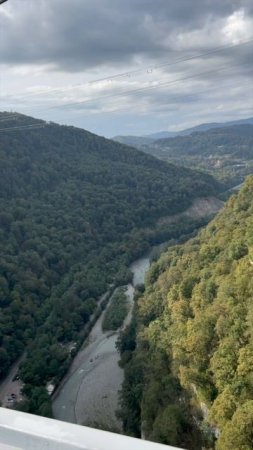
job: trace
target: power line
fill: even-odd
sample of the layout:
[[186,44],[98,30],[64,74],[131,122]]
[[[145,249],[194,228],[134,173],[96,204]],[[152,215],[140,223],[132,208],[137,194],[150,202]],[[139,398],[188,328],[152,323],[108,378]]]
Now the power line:
[[[173,61],[165,61],[162,63],[154,65],[144,67],[144,68],[137,69],[125,72],[118,73],[111,76],[91,80],[85,83],[81,83],[77,84],[71,86],[71,90],[83,87],[92,85],[98,83],[102,81],[110,81],[122,78],[130,77],[139,73],[145,72],[149,74],[153,73],[154,70],[165,67],[176,65],[180,63],[189,61],[214,54],[222,52],[226,50],[243,46],[249,44],[253,42],[253,38],[246,41],[242,42],[238,44],[232,44],[215,47],[214,49],[209,51],[183,58],[180,58]],[[57,93],[66,92],[66,87],[64,88],[57,88],[40,91],[35,92],[20,96],[16,95],[15,96],[11,95],[9,97],[19,98],[20,99],[35,96],[44,95],[48,95],[52,93]]]
[[0,127],[0,132],[10,131],[25,130],[41,128],[44,128],[46,125],[46,123],[42,123],[44,124],[32,124],[22,125],[14,127],[3,128],[1,129]]
[[[148,86],[132,90],[128,90],[115,94],[111,94],[79,102],[75,102],[69,103],[62,105],[53,106],[48,108],[50,110],[68,108],[72,106],[77,106],[88,103],[98,100],[102,100],[126,95],[128,94],[137,93],[173,84],[184,81],[189,79],[193,79],[198,77],[220,72],[228,69],[234,67],[242,65],[250,64],[250,62],[246,62],[244,63],[239,63],[231,65],[227,65],[220,68],[198,73],[173,80],[157,83],[156,85]],[[26,129],[40,128],[46,126],[44,122],[43,124],[34,124],[14,127],[10,127],[2,129],[0,129],[0,132],[9,131],[21,130]],[[198,91],[192,94],[186,94],[185,97],[194,96],[198,95],[198,93],[205,93],[209,89],[204,89],[206,90]],[[182,98],[182,96],[173,95],[173,99]],[[41,108],[36,110],[37,112],[42,110]]]
[[[9,131],[13,131],[38,128],[42,128],[47,126],[49,124],[46,122],[41,123],[43,124],[29,124],[21,126],[11,127],[0,129],[0,132]],[[200,94],[202,94],[207,93],[212,91],[212,88],[208,88],[210,89],[199,90],[192,93],[184,94],[185,95],[170,94],[170,101],[174,101],[179,98],[181,99],[183,97],[184,99],[189,98],[195,98]],[[160,83],[159,85],[148,87],[140,88],[139,90],[135,90],[135,92],[150,88],[155,88],[160,86],[161,85],[177,82],[190,78],[197,76],[203,75],[203,73],[200,74],[196,74],[192,76],[188,77],[184,77],[183,79],[177,80],[173,80],[169,82],[164,83]],[[230,68],[227,66],[216,70],[205,72],[204,73],[206,74],[208,73],[221,71]],[[116,110],[110,111],[108,112],[110,113],[114,113],[118,111],[118,107]],[[55,107],[50,108],[59,108],[59,106]],[[238,65],[240,64],[234,64],[234,66]],[[244,84],[245,87],[248,84]],[[114,97],[113,95],[109,97]],[[125,95],[126,91],[124,91]],[[121,95],[123,94],[119,94],[117,95]],[[249,64],[251,63],[246,63]],[[226,86],[227,88],[227,83]],[[20,114],[15,114],[18,115]]]
[[[200,100],[198,96],[201,94],[207,94],[212,93],[214,88],[212,87],[213,88],[204,89],[196,91],[191,93],[181,94],[169,94],[168,100],[166,104],[166,107],[173,104],[174,101],[178,99],[187,99],[194,98],[195,102],[197,102]],[[131,107],[131,113],[132,111],[132,105],[131,106],[130,104],[128,108],[124,107],[124,108],[117,106],[114,110],[106,111],[106,115],[107,114],[117,113],[120,109],[121,113],[122,111],[127,112]],[[246,86],[252,87],[252,83],[248,84],[244,82],[244,87],[248,87]],[[101,115],[101,111],[96,111],[98,112],[94,112],[94,114],[96,113],[100,113]],[[226,82],[226,87],[227,89],[228,85]],[[253,103],[252,106],[253,108]]]
[[145,71],[148,73],[152,73],[152,71],[162,67],[176,65],[182,62],[185,62],[214,54],[220,52],[227,49],[234,48],[239,46],[246,45],[252,42],[253,42],[253,38],[251,39],[238,44],[233,44],[221,46],[214,48],[213,50],[188,57],[178,59],[174,61],[166,62],[159,64],[151,66],[149,66],[144,69],[138,69],[122,73],[116,74],[110,77],[108,77],[97,79],[93,81],[90,81],[89,84],[93,84],[94,83],[103,81],[110,80],[120,77],[125,77]]
[[[174,94],[170,95],[169,103],[171,103],[176,100],[179,99],[183,99],[181,98],[187,99],[194,98],[195,102],[201,101],[198,97],[196,98],[199,94],[203,94],[212,92],[212,88],[208,88],[210,89],[203,89],[193,93],[184,94],[183,96]],[[8,128],[0,129],[0,132],[9,131],[28,130],[26,129],[44,128],[49,125],[51,124],[47,122],[42,123],[44,124],[33,124]],[[119,108],[117,107],[116,109],[109,111],[106,112],[106,114],[111,114],[118,113]],[[128,109],[124,108],[120,108],[120,111],[129,112],[129,107]],[[251,84],[244,84],[244,86],[251,86]]]
[[14,113],[10,115],[6,115],[5,117],[1,117],[1,114],[0,117],[0,122],[5,122],[7,121],[17,119],[15,118],[19,116],[19,114],[18,113]]
[[49,110],[63,108],[68,108],[72,106],[78,106],[84,104],[90,103],[97,100],[102,100],[110,98],[119,97],[129,94],[133,94],[149,90],[157,89],[157,88],[174,84],[191,79],[197,78],[201,76],[204,76],[220,72],[228,69],[229,68],[244,65],[250,64],[250,62],[248,61],[244,63],[240,63],[229,65],[227,65],[217,69],[213,69],[208,71],[202,72],[197,73],[176,79],[168,81],[163,82],[159,82],[150,86],[150,85],[135,89],[127,90],[117,93],[113,94],[109,94],[77,102],[71,102],[60,105],[48,107]]
[[[190,75],[173,80],[162,82],[157,83],[154,85],[150,85],[135,89],[127,90],[123,91],[119,93],[106,95],[78,102],[73,102],[49,107],[50,110],[57,109],[68,108],[72,106],[78,106],[84,104],[89,103],[93,101],[100,100],[122,96],[129,94],[137,93],[149,90],[152,90],[161,87],[199,77],[200,76],[204,76],[223,71],[233,67],[250,64],[248,61],[244,63],[239,63],[225,66],[215,69]],[[46,126],[46,122],[42,124],[31,124],[21,126],[11,127],[0,129],[0,132],[39,128]],[[199,92],[202,93],[206,92],[208,90],[201,90],[203,91],[196,92],[192,94],[186,94],[185,97],[193,96],[198,95]],[[173,95],[173,99],[179,97],[181,98],[182,96]],[[3,121],[7,120],[8,116],[2,120]],[[18,113],[14,113],[14,116],[18,116]],[[9,119],[13,118],[13,115],[8,117]],[[37,109],[38,112],[41,108],[39,110]]]

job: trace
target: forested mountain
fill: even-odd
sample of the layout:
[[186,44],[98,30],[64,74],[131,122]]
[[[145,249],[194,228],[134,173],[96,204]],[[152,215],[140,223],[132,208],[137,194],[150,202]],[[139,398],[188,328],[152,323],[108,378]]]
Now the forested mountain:
[[[215,122],[205,123],[189,128],[177,132],[174,134],[178,136],[182,136],[191,135],[192,133],[199,132],[204,132],[213,129],[229,127],[236,125],[249,125],[249,124],[253,125],[253,117],[249,118],[236,120],[225,122]],[[169,137],[175,137],[173,136],[166,136]],[[160,140],[160,137],[156,138]]]
[[187,136],[197,132],[204,132],[210,130],[214,128],[221,128],[230,127],[236,125],[253,125],[253,118],[247,118],[249,119],[244,119],[227,122],[221,123],[217,122],[209,123],[204,123],[187,129],[181,130],[177,132],[167,131],[162,131],[143,136],[117,136],[113,137],[113,140],[127,145],[131,145],[141,149],[145,150],[145,146],[150,145],[156,141],[161,139],[165,139],[180,136]]
[[253,124],[251,125],[236,125],[231,127],[219,128],[215,128],[202,133],[193,133],[189,136],[182,136],[174,138],[164,139],[160,139],[155,142],[156,146],[165,149],[168,156],[191,155],[208,156],[212,155],[223,156],[224,154],[228,154],[233,157],[236,158],[240,157],[240,151],[244,151],[244,157],[248,159],[252,156],[253,128]]
[[124,284],[129,278],[128,264],[153,244],[191,231],[200,224],[189,220],[176,225],[159,225],[158,220],[162,217],[182,211],[196,198],[216,194],[220,189],[220,185],[207,175],[170,165],[136,150],[97,136],[81,129],[48,123],[21,115],[1,113],[0,142],[0,244],[1,248],[0,265],[0,377],[4,377],[13,361],[27,348],[27,355],[20,372],[22,379],[26,384],[25,393],[31,400],[28,411],[49,415],[45,391],[41,387],[51,380],[57,381],[64,374],[71,358],[70,349],[78,346],[84,336],[84,326],[96,309],[98,298],[113,284]]
[[[145,293],[139,296],[137,310],[137,325],[133,322],[118,344],[122,355],[122,363],[125,367],[125,380],[122,393],[122,415],[126,432],[136,435],[143,434],[152,440],[194,449],[202,448],[224,450],[252,450],[253,446],[253,195],[253,177],[249,177],[237,196],[231,197],[226,206],[213,221],[194,238],[183,245],[172,247],[152,266],[147,278]],[[138,331],[136,348],[136,326]]]
[[253,170],[253,124],[244,124],[242,125],[235,125],[223,128],[216,128],[203,132],[197,132],[193,133],[189,136],[180,136],[173,138],[156,140],[153,144],[143,147],[143,150],[163,160],[187,167],[197,168],[212,174],[227,185],[229,188],[241,183],[247,175],[251,174]]

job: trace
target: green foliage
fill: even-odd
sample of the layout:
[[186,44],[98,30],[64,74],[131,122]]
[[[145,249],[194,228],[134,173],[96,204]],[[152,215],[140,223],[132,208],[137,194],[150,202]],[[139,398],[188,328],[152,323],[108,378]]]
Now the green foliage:
[[142,150],[155,156],[172,163],[202,170],[211,173],[215,176],[228,187],[232,187],[240,184],[246,176],[252,173],[253,165],[253,124],[243,124],[220,128],[215,128],[202,132],[195,132],[189,135],[175,137],[156,140],[155,145],[144,145]]
[[143,379],[144,373],[143,371],[144,367],[141,357],[137,357],[125,364],[124,369],[124,379],[120,395],[121,401],[120,418],[122,419],[123,427],[129,436],[134,436],[141,437],[141,405],[143,388],[144,378]]
[[[222,212],[196,237],[183,245],[170,248],[150,269],[144,294],[138,301],[138,323],[137,346],[128,364],[131,365],[137,357],[142,363],[140,370],[145,373],[143,384],[140,416],[144,420],[146,436],[164,443],[179,445],[188,448],[197,448],[194,442],[194,434],[189,416],[199,416],[204,409],[208,414],[200,428],[202,432],[203,446],[210,448],[212,441],[211,435],[214,428],[219,429],[220,435],[217,441],[217,449],[223,450],[228,449],[244,450],[252,449],[253,439],[253,308],[252,299],[253,285],[251,252],[253,235],[253,177],[247,179],[239,194],[231,198]],[[168,374],[178,382],[178,388],[173,387],[174,397],[167,394],[167,388],[170,383]],[[186,446],[186,440],[177,441],[173,432],[180,434],[188,427],[186,435],[192,437]],[[161,352],[167,356],[167,371],[161,363]],[[176,409],[184,403],[181,399],[186,399],[185,405],[188,415]],[[131,390],[131,383],[127,388]],[[123,408],[127,407],[123,401]]]
[[44,387],[34,387],[30,385],[26,385],[22,393],[26,396],[26,400],[25,400],[16,407],[19,409],[29,413],[34,414],[40,415],[46,417],[53,417],[50,399],[49,395]]
[[184,278],[184,280],[182,281],[180,289],[181,293],[184,297],[188,299],[191,298],[192,292],[194,287],[197,282],[197,278],[193,277],[188,277],[190,278]]
[[185,419],[183,415],[182,409],[179,405],[175,405],[171,404],[164,409],[156,416],[153,426],[153,431],[151,437],[153,441],[164,443],[170,442],[173,445],[179,445],[182,440],[182,436],[186,423]]
[[119,337],[116,343],[116,347],[119,352],[122,356],[126,352],[130,352],[130,353],[134,351],[136,346],[136,324],[134,318],[133,318],[130,324],[123,329],[120,333]]
[[234,242],[231,247],[231,257],[236,260],[238,260],[248,254],[248,246],[243,242]]
[[233,416],[231,421],[227,423],[223,430],[217,445],[217,450],[228,450],[232,449],[241,450],[252,450],[253,446],[253,400],[249,400],[239,407]]
[[113,295],[110,301],[110,303],[105,313],[102,325],[103,331],[115,331],[120,328],[123,323],[128,311],[128,306],[127,295],[124,288],[119,288]]
[[[130,274],[127,267],[132,260],[140,256],[152,245],[184,232],[192,231],[196,226],[195,222],[165,227],[158,225],[159,218],[185,210],[196,197],[214,194],[219,190],[219,186],[211,177],[167,164],[143,153],[97,136],[83,130],[35,120],[18,114],[9,122],[5,120],[5,126],[21,126],[34,123],[42,127],[38,128],[2,132],[0,144],[0,244],[1,248],[0,265],[0,377],[4,377],[13,362],[26,348],[27,356],[20,370],[22,379],[35,387],[45,386],[48,381],[58,382],[65,373],[74,353],[90,330],[89,320],[98,316],[101,310],[97,308],[97,300],[114,284],[130,281]],[[6,118],[6,113],[0,113],[1,120]]]

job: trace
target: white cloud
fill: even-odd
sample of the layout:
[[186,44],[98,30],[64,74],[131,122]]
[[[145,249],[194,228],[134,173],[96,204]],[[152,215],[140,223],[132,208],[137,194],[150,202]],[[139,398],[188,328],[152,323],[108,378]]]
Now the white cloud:
[[239,9],[241,10],[236,11],[225,20],[225,24],[222,29],[222,33],[225,37],[227,41],[236,44],[251,39],[253,36],[253,18],[247,17],[244,9]]
[[253,38],[253,18],[247,16],[244,9],[239,9],[227,17],[218,19],[212,16],[210,16],[201,28],[195,29],[188,31],[182,31],[169,37],[171,44],[174,40],[177,49],[181,50],[209,48],[225,44],[238,44],[244,42]]

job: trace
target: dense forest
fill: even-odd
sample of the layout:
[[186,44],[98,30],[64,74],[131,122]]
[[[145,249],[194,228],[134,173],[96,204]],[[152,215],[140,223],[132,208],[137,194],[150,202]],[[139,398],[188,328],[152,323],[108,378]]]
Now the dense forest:
[[231,197],[226,206],[213,221],[194,238],[184,244],[169,248],[151,268],[147,276],[144,294],[137,293],[135,320],[122,335],[118,345],[125,370],[125,379],[121,396],[121,412],[126,432],[136,436],[144,435],[148,439],[191,449],[253,450],[253,271],[253,177],[249,177],[238,194]]
[[193,231],[200,223],[189,220],[168,226],[158,224],[158,219],[185,210],[196,197],[214,195],[222,188],[212,177],[165,163],[145,154],[77,128],[48,123],[21,115],[1,113],[0,148],[0,244],[1,248],[0,265],[0,379],[6,375],[12,363],[26,350],[26,357],[20,370],[20,375],[25,384],[24,392],[29,400],[22,407],[28,411],[46,415],[51,414],[45,386],[50,381],[57,383],[65,372],[75,351],[89,331],[87,324],[95,314],[99,297],[113,285],[125,284],[131,276],[127,267],[132,260],[142,254],[153,244]]
[[223,182],[230,188],[243,182],[244,177],[252,173],[253,165],[253,124],[242,124],[240,125],[227,126],[223,128],[215,128],[200,132],[194,132],[188,135],[156,140],[155,142],[141,146],[142,150],[159,158],[178,165],[184,165],[185,167],[196,168],[210,173]]

